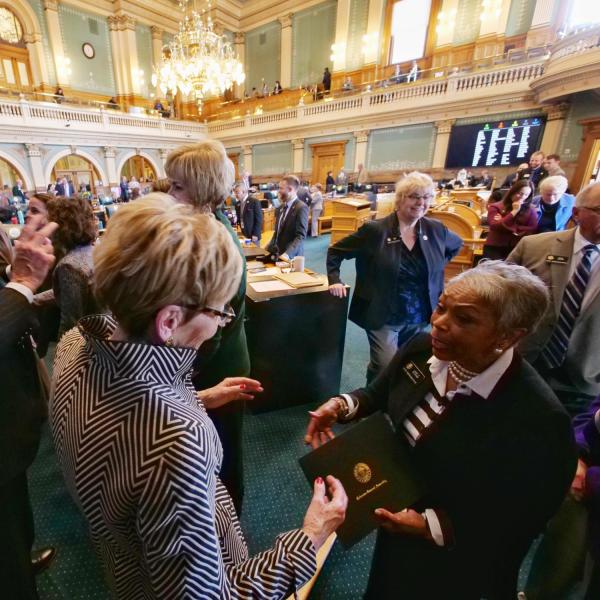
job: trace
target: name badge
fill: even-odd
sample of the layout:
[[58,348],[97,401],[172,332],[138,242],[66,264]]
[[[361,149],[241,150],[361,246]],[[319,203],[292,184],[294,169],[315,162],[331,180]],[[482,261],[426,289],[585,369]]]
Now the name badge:
[[566,264],[570,261],[568,256],[548,255],[546,259],[547,264],[548,263],[561,264]]
[[399,237],[388,237],[386,241],[386,242],[388,245],[398,243],[402,241],[403,240]]
[[420,383],[425,380],[425,376],[419,368],[414,362],[410,361],[402,367],[404,372],[411,382],[415,385]]

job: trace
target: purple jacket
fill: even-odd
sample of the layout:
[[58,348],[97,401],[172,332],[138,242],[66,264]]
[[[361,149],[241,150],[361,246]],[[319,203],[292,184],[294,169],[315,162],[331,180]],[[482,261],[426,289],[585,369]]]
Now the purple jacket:
[[586,486],[590,515],[589,528],[590,550],[596,560],[600,560],[600,432],[596,426],[595,415],[600,409],[600,395],[591,404],[587,412],[577,416],[573,421],[577,446],[579,447],[581,457],[588,466],[586,481]]

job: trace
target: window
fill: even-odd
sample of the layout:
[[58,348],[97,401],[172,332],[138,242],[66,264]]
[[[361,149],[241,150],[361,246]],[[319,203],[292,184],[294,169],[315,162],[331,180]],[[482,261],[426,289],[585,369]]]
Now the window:
[[394,64],[420,58],[424,53],[431,7],[431,0],[399,0],[394,3],[392,11],[390,63]]
[[0,40],[13,44],[17,44],[21,41],[23,34],[21,26],[15,15],[9,10],[2,7],[0,10]]
[[572,0],[572,4],[568,21],[570,28],[575,28],[582,25],[596,23],[600,22],[600,4],[596,2],[591,2],[588,0]]

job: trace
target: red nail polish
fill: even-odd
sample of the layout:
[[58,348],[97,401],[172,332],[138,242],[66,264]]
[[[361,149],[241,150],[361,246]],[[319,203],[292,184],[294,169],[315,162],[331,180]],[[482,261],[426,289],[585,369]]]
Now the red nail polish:
[[316,483],[320,485],[321,484],[323,484],[323,479],[320,477],[319,476],[316,480]]
[[240,389],[246,389],[246,385],[244,384],[240,384]]

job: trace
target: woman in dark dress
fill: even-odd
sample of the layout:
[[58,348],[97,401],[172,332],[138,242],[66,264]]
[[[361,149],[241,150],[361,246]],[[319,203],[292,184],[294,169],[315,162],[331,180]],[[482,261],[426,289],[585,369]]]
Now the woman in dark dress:
[[514,183],[506,193],[501,201],[489,205],[487,217],[489,232],[483,251],[483,258],[503,260],[507,257],[523,236],[536,233],[538,225],[537,211],[531,206],[532,194],[532,186],[526,178]]
[[519,567],[530,545],[560,505],[575,474],[577,458],[569,416],[547,384],[516,350],[516,343],[536,326],[549,303],[546,285],[525,268],[498,261],[483,261],[479,266],[457,276],[448,283],[431,318],[432,334],[419,336],[397,353],[385,371],[368,386],[328,400],[311,414],[305,441],[317,447],[332,437],[331,425],[336,422],[348,422],[382,409],[390,416],[399,438],[407,444],[428,491],[417,505],[399,513],[390,505],[375,510],[380,524],[366,597],[370,600],[455,600],[514,600]]

